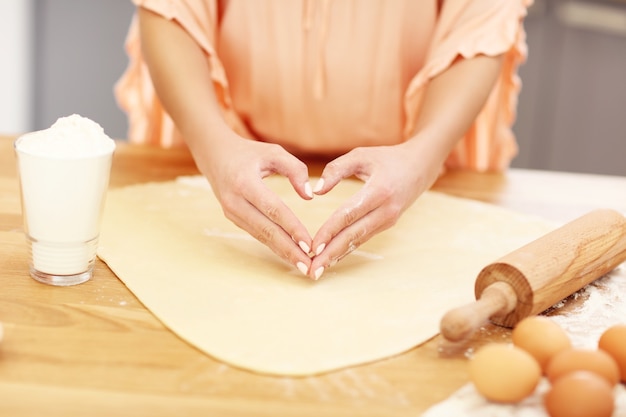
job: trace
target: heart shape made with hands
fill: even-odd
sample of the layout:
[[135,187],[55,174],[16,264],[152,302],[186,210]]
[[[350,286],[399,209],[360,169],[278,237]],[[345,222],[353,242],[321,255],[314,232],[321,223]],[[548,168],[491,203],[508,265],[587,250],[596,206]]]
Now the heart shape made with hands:
[[[331,216],[344,205],[350,197],[360,191],[364,182],[354,179],[349,179],[350,182],[361,186],[354,189],[352,193],[348,194],[342,191],[341,183],[325,193],[320,195],[314,193],[312,199],[308,200],[302,198],[291,188],[293,194],[286,197],[283,201],[294,214],[303,224],[312,238],[314,238],[318,231]],[[304,252],[308,253],[309,257],[313,260],[326,248],[329,242],[325,242],[312,248],[307,244],[303,242],[296,242]],[[276,177],[282,177],[278,175],[267,177],[271,179],[265,183],[272,191],[279,195],[285,195],[285,190],[276,185],[287,179],[276,181]],[[334,266],[337,262],[357,249],[357,245],[353,242],[350,242],[344,252],[332,259],[329,266]],[[319,177],[313,177],[310,182],[316,185]],[[336,231],[335,236],[339,233]],[[347,217],[347,213],[343,216]]]

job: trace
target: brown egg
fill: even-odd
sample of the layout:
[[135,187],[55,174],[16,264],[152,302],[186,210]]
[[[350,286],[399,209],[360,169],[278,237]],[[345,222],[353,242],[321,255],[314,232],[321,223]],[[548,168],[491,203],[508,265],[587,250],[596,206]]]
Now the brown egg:
[[615,360],[607,353],[601,350],[573,349],[567,349],[556,354],[549,362],[545,372],[548,379],[552,382],[564,375],[573,371],[584,370],[592,372],[604,377],[611,386],[615,386],[620,381],[620,373],[619,368]]
[[598,347],[613,357],[617,363],[620,369],[620,377],[621,381],[626,382],[626,325],[622,324],[618,325],[615,325],[604,331],[599,340]]
[[534,358],[527,352],[510,344],[491,343],[480,348],[472,358],[469,364],[469,371],[470,377],[478,392],[489,400],[497,402],[508,403],[518,402],[533,393],[541,377],[541,368]]
[[550,417],[610,417],[613,413],[615,406],[615,402],[613,394],[613,388],[604,378],[589,371],[574,371],[559,378],[554,382],[544,398],[544,405]]
[[563,350],[571,348],[571,342],[566,332],[555,322],[549,318],[544,316],[530,316],[520,321],[515,327],[512,332],[512,341],[514,345],[530,353],[538,362],[544,372],[549,360],[557,353]]

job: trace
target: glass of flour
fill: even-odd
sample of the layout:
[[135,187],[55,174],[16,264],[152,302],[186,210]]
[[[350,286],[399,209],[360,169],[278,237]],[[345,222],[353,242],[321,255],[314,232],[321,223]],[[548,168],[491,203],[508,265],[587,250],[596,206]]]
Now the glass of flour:
[[25,134],[19,137],[14,144],[17,161],[24,227],[29,249],[29,263],[30,275],[36,280],[47,284],[65,286],[83,283],[92,277],[96,254],[101,219],[109,178],[115,142],[105,134],[101,126],[89,119],[75,114],[57,120],[50,128]]

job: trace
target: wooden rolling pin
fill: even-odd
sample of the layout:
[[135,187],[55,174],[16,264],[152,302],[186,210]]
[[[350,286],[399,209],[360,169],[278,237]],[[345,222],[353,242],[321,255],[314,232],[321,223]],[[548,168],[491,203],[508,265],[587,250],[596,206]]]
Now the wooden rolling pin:
[[482,269],[475,282],[475,296],[477,301],[446,313],[441,320],[440,329],[445,339],[452,342],[459,342],[467,339],[488,320],[498,325],[511,327],[527,316],[539,314],[613,269],[626,260],[626,218],[618,212],[608,209],[598,209],[574,220],[498,260]]

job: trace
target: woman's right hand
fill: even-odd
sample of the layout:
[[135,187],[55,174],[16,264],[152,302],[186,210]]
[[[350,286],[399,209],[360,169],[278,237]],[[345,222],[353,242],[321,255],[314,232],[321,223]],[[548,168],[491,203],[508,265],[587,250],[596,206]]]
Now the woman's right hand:
[[227,218],[268,247],[279,256],[307,275],[311,262],[308,251],[312,240],[308,231],[281,199],[264,184],[263,179],[271,174],[280,174],[288,178],[298,194],[305,199],[312,198],[307,166],[279,146],[246,139],[236,134],[223,120],[215,93],[207,55],[189,34],[173,20],[169,20],[139,6],[138,11],[142,50],[156,91],[162,104],[172,118],[189,147],[200,170],[209,180]]
[[288,178],[294,189],[301,198],[309,200],[313,197],[309,180],[307,166],[279,145],[260,142],[243,138],[230,131],[213,148],[206,150],[201,156],[197,151],[194,155],[199,168],[209,181],[226,217],[257,240],[264,244],[285,261],[294,266],[303,274],[307,275],[312,261],[309,255],[312,239],[308,231],[287,205],[264,183],[263,179],[274,174],[282,175]]

